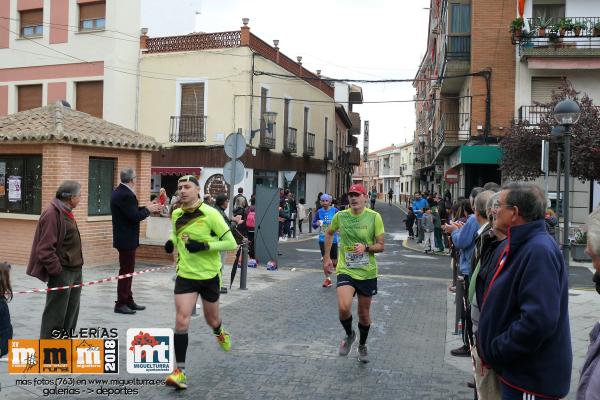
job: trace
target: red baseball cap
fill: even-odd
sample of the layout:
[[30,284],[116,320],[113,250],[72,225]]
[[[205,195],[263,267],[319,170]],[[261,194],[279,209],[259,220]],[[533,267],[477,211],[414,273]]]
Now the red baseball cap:
[[354,184],[349,188],[348,193],[359,193],[365,195],[367,195],[367,193],[363,185],[359,184]]

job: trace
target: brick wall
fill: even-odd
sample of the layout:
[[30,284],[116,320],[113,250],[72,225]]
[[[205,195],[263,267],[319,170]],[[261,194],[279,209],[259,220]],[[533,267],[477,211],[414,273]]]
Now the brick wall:
[[[509,29],[510,22],[516,17],[516,2],[512,0],[479,0],[471,2],[472,14],[471,68],[473,73],[489,68],[492,72],[491,124],[491,134],[495,136],[502,136],[507,132],[514,115],[516,57],[516,46],[512,44]],[[485,126],[485,96],[473,97],[472,106],[472,121],[473,133],[477,134],[476,129],[477,125]],[[471,95],[486,95],[485,79],[481,77],[472,77]]]
[[[89,157],[117,158],[114,185],[119,183],[119,169],[132,166],[137,172],[136,192],[141,205],[148,203],[150,195],[150,166],[151,154],[147,152],[106,148],[97,148],[89,146],[74,146],[63,144],[25,145],[3,145],[0,149],[0,154],[42,154],[42,207],[45,208],[54,197],[57,188],[65,179],[73,179],[81,183],[83,196],[74,212],[81,234],[85,265],[91,266],[118,262],[118,253],[112,247],[112,226],[110,216],[96,220],[88,220],[88,179]],[[0,252],[0,260],[23,266],[28,261],[37,221],[9,219],[0,219],[0,232],[6,233]],[[141,227],[141,236],[145,234],[145,227]]]

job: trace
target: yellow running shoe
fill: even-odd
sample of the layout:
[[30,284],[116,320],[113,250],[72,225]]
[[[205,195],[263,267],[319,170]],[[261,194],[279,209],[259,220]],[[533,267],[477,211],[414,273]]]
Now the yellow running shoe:
[[185,373],[181,369],[177,368],[166,379],[165,383],[167,386],[171,386],[176,388],[180,390],[187,389],[187,379]]
[[222,349],[227,352],[230,351],[231,347],[231,338],[230,334],[223,330],[222,329],[220,335],[216,335],[217,340],[221,348]]

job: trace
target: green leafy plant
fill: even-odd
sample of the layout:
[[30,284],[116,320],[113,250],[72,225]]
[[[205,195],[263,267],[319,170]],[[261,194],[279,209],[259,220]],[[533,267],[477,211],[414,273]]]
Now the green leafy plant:
[[510,27],[510,31],[514,33],[515,32],[521,31],[525,25],[525,22],[523,18],[522,17],[518,17],[511,22]]
[[536,26],[539,28],[543,28],[545,29],[551,26],[552,24],[552,18],[547,18],[544,16],[540,17],[539,16],[536,20]]
[[587,244],[587,232],[579,230],[575,233],[574,243],[575,244],[583,245]]
[[578,21],[573,24],[573,27],[575,35],[576,36],[580,36],[582,30],[586,30],[587,28],[587,22],[585,21]]
[[593,35],[596,36],[600,36],[600,21],[593,25]]
[[574,25],[571,18],[563,18],[559,21],[558,25],[560,36],[564,36],[566,32],[571,31],[574,29]]
[[552,30],[548,36],[550,42],[554,43],[558,43],[560,40],[559,34],[557,32],[553,31]]

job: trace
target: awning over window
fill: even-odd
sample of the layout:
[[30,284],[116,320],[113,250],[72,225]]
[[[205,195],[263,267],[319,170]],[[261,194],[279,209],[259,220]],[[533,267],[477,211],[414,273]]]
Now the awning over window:
[[156,175],[154,174],[163,175],[194,175],[199,176],[201,172],[201,167],[151,167],[151,174]]

